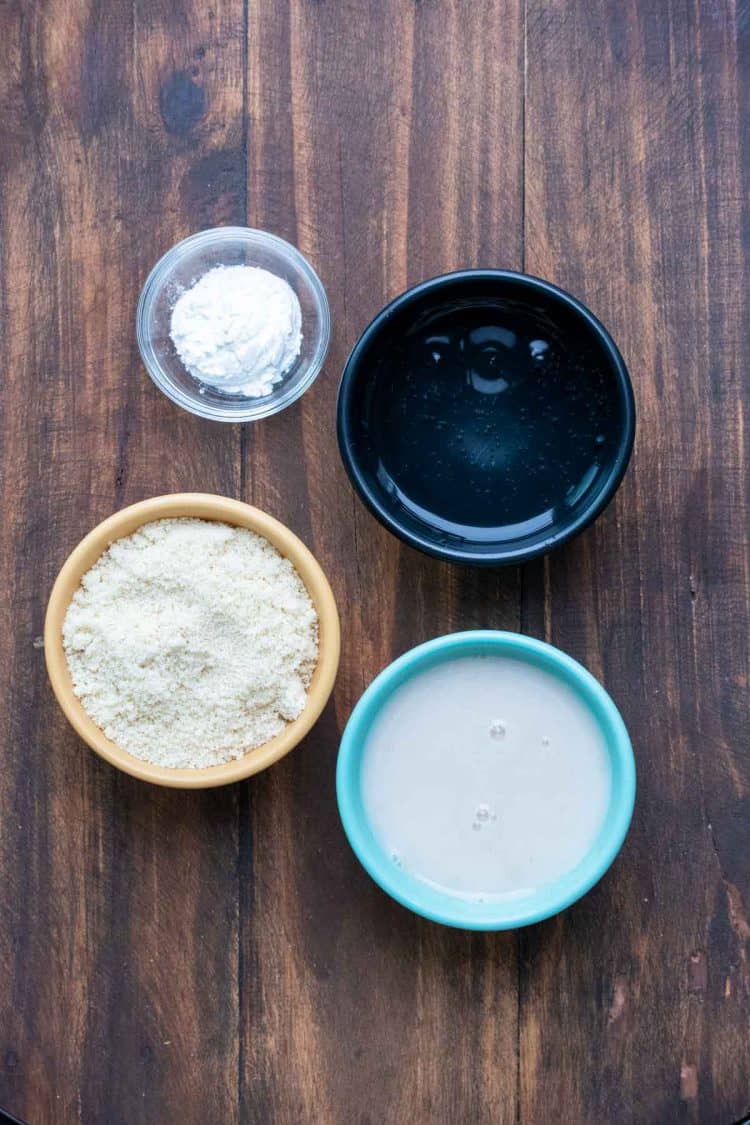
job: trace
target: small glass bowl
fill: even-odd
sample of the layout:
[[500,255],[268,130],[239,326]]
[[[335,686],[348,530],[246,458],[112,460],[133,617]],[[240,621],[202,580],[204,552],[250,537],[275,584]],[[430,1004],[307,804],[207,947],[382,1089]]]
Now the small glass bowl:
[[[203,418],[238,423],[257,420],[277,413],[300,397],[320,372],[328,349],[330,337],[330,311],[324,288],[315,271],[299,251],[283,239],[262,231],[243,227],[219,227],[196,233],[175,245],[158,261],[147,278],[138,303],[136,322],[137,339],[143,362],[152,380],[166,396],[183,408]],[[264,268],[287,281],[298,296],[302,313],[302,337],[301,352],[294,364],[267,396],[255,397],[221,391],[196,379],[185,367],[176,352],[170,336],[171,313],[179,296],[209,270],[220,266],[245,265]]]

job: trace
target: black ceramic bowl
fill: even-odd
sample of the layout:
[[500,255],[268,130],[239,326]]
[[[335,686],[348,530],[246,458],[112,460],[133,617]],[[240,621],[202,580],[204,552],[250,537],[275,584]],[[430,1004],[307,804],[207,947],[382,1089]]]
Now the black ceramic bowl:
[[363,333],[344,367],[338,398],[338,437],[343,461],[356,490],[375,516],[402,540],[436,557],[459,563],[492,565],[519,563],[551,550],[587,526],[612,499],[628,464],[635,432],[634,400],[627,369],[609,333],[579,301],[549,283],[521,274],[496,269],[447,274],[414,287],[389,304]]

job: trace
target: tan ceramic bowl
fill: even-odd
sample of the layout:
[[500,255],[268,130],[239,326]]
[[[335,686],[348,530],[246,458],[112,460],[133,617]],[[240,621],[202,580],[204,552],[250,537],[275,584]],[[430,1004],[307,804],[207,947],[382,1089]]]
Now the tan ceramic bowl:
[[[295,747],[318,719],[331,693],[339,664],[340,634],[338,614],[331,588],[318,562],[304,544],[284,525],[261,511],[239,501],[207,494],[174,494],[154,498],[133,505],[109,517],[86,536],[67,559],[53,587],[46,614],[44,638],[45,656],[50,681],[60,706],[74,729],[103,759],[132,776],[160,785],[181,788],[208,788],[232,783],[251,776],[274,763]],[[308,692],[307,703],[302,713],[273,739],[236,760],[210,768],[176,769],[154,765],[128,754],[107,738],[87,713],[74,692],[63,646],[62,627],[69,603],[82,578],[112,542],[132,533],[141,525],[161,518],[188,517],[214,520],[249,529],[265,537],[294,565],[308,590],[319,617],[319,657]]]

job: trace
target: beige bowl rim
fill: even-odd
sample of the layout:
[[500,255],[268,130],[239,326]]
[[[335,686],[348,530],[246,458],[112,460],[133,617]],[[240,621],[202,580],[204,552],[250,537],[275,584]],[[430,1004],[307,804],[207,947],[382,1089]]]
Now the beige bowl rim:
[[[196,789],[226,785],[249,777],[279,760],[297,745],[317,721],[331,694],[338,668],[340,652],[340,625],[335,599],[324,572],[311,552],[289,528],[263,511],[228,497],[199,493],[180,493],[147,499],[119,511],[95,527],[70,554],[57,577],[50,596],[45,619],[44,646],[46,664],[53,691],[67,719],[83,740],[106,761],[138,779],[169,787]],[[114,541],[157,519],[188,517],[219,521],[249,529],[265,537],[293,564],[307,588],[319,617],[319,655],[303,712],[273,739],[234,761],[206,768],[177,769],[154,765],[129,754],[104,735],[75,695],[63,646],[62,626],[72,597],[83,576]]]

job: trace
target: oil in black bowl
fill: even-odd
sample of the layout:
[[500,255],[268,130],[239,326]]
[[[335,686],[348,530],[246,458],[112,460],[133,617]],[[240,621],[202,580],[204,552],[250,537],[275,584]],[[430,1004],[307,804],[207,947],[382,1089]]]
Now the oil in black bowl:
[[622,454],[625,401],[614,381],[610,362],[598,336],[569,308],[543,296],[530,301],[525,294],[493,295],[481,289],[459,296],[439,290],[394,315],[380,339],[360,358],[361,367],[349,406],[352,446],[361,472],[365,472],[375,499],[407,532],[436,544],[491,553],[529,545],[541,548],[590,505]]

